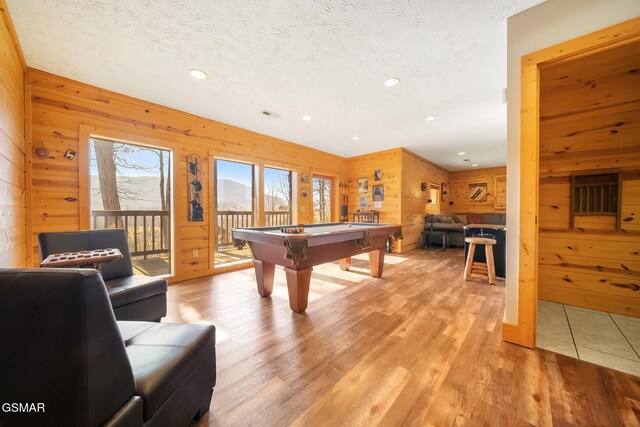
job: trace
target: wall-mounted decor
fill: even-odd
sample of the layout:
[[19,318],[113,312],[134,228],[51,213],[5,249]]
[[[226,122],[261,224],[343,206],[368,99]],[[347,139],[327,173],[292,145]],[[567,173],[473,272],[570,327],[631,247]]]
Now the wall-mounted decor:
[[422,192],[426,192],[427,188],[427,183],[425,182],[421,182],[420,187],[420,188]]
[[358,181],[358,193],[368,193],[368,179],[366,178],[359,178]]
[[303,184],[308,184],[310,179],[310,178],[309,174],[305,173],[301,173],[303,174],[300,174],[300,183]]
[[303,189],[300,191],[300,195],[301,199],[308,199],[309,197],[309,191],[307,189]]
[[441,183],[441,201],[445,201],[447,200],[448,190],[448,184],[446,183]]
[[198,222],[203,221],[203,208],[201,202],[201,196],[203,187],[201,177],[201,161],[199,156],[194,154],[187,157],[187,161],[188,203],[189,206],[188,219],[190,221]]
[[383,201],[384,199],[384,186],[382,185],[375,185],[373,186],[372,187],[372,198],[374,202],[377,201]]
[[366,197],[360,197],[360,206],[361,208],[365,208],[366,206]]
[[483,183],[479,183],[469,184],[469,198],[471,201],[475,201],[479,202],[486,201],[487,197],[487,182]]
[[382,171],[381,169],[378,169],[374,171],[374,181],[381,181],[383,176]]

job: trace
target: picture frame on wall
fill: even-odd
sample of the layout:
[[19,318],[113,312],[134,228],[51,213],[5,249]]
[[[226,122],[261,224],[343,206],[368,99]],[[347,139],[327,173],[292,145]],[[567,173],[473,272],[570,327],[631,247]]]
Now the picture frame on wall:
[[358,193],[368,193],[368,178],[359,178],[358,181]]
[[448,183],[441,183],[441,201],[447,201],[448,191]]
[[383,174],[381,169],[376,169],[374,172],[374,181],[381,181],[382,179]]
[[383,201],[384,199],[384,186],[382,185],[375,185],[373,186],[372,187],[372,199],[374,202],[377,201]]
[[469,200],[477,202],[483,202],[487,200],[487,182],[483,183],[479,183],[469,184]]

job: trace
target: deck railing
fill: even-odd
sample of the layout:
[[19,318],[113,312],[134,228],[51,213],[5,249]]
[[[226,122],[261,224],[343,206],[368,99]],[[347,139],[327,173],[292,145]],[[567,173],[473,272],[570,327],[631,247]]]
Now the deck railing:
[[292,223],[291,216],[291,211],[284,211],[280,210],[278,211],[265,211],[265,226],[274,226],[289,225]]
[[[218,211],[216,214],[216,240],[215,244],[216,248],[231,246],[233,242],[232,233],[232,228],[250,227],[254,227],[254,212],[250,211]],[[265,211],[265,226],[275,226],[291,224],[291,215],[290,211]]]
[[141,256],[146,260],[148,255],[161,254],[169,254],[170,250],[170,230],[169,211],[155,210],[96,210],[91,212],[92,218],[93,229],[124,228],[128,237],[131,256],[136,257]]

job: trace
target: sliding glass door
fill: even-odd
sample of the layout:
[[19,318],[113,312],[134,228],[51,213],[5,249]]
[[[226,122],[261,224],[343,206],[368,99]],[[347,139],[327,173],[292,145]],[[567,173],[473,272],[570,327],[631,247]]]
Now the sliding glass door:
[[292,198],[292,172],[287,170],[264,167],[264,202],[265,226],[276,226],[292,224],[292,206],[291,202]]
[[333,192],[332,178],[324,176],[314,175],[313,178],[312,192],[313,212],[313,223],[323,223],[332,221],[332,190]]
[[254,166],[250,164],[217,159],[214,166],[215,208],[214,233],[215,237],[214,248],[214,263],[216,267],[252,259],[251,253],[247,245],[243,250],[239,250],[233,246],[232,229],[240,227],[252,227],[256,225],[257,217],[255,206]]
[[171,274],[171,172],[172,154],[169,150],[93,137],[89,142],[90,164],[90,193],[91,229],[124,228],[127,234],[135,273],[155,276]]

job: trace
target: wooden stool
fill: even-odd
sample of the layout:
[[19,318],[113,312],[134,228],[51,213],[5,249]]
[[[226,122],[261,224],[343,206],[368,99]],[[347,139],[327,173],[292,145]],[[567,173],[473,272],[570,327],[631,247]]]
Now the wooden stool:
[[[464,280],[468,280],[471,278],[479,278],[487,281],[491,284],[495,284],[495,267],[493,253],[493,245],[496,244],[496,240],[491,238],[475,237],[465,237],[465,242],[469,243],[469,250],[466,262],[464,276]],[[485,245],[486,263],[473,262],[476,245]]]

